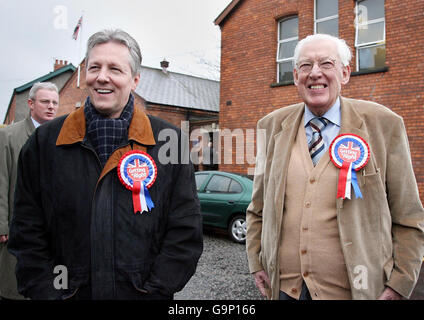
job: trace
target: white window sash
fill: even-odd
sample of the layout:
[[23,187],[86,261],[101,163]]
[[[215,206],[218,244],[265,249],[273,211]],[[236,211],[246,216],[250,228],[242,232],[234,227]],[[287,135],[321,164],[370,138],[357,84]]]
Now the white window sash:
[[356,48],[356,71],[360,71],[359,60],[359,52],[360,50],[374,47],[378,47],[386,44],[384,43],[386,42],[380,42],[378,43],[370,43],[366,45],[361,46]]
[[[371,44],[373,44],[381,42],[385,42],[386,31],[385,24],[385,18],[381,18],[377,19],[371,20],[366,23],[358,24],[356,24],[355,29],[355,47],[362,47]],[[364,43],[358,43],[358,35],[360,27],[365,26],[367,26],[378,23],[380,23],[383,22],[383,38],[372,42]]]
[[277,82],[279,82],[280,68],[280,63],[288,62],[292,62],[292,67],[293,65],[294,58],[292,57],[293,58],[289,58],[283,59],[279,61],[277,59]]
[[317,19],[316,17],[317,11],[317,5],[316,0],[314,0],[314,34],[318,33],[317,32],[317,24],[321,22],[330,21],[328,20],[338,19],[339,17],[338,13],[337,15],[328,16],[324,18]]
[[288,58],[280,59],[279,58],[280,54],[279,56],[280,48],[280,44],[285,43],[296,40],[298,40],[298,37],[290,37],[292,38],[282,39],[284,40],[279,40],[277,46],[278,44],[276,59],[277,62],[284,62],[286,60],[293,59],[293,56]]
[[282,63],[292,61],[294,60],[294,56],[287,58],[279,59],[280,48],[280,44],[296,40],[300,39],[299,38],[298,36],[294,37],[287,38],[282,40],[280,40],[281,26],[281,22],[285,20],[280,20],[278,23],[277,45],[276,61],[277,63],[277,72],[276,76],[277,82],[279,82],[280,68],[280,63]]

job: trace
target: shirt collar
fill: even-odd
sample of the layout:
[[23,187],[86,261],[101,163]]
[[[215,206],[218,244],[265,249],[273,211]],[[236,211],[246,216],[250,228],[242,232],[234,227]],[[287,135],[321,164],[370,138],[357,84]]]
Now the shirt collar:
[[[340,102],[340,98],[338,97],[333,105],[322,117],[326,118],[328,120],[339,127],[340,127],[341,123],[341,113]],[[317,117],[309,110],[305,103],[304,122],[304,126],[306,127],[310,120]]]
[[39,127],[41,124],[35,120],[35,119],[31,117],[31,119],[33,123],[35,128]]

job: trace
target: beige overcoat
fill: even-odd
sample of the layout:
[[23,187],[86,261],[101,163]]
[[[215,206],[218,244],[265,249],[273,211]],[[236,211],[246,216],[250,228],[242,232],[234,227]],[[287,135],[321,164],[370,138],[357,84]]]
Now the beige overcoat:
[[[17,174],[17,164],[20,151],[30,135],[34,132],[35,127],[29,114],[25,119],[14,124],[0,129],[0,235],[9,235],[9,226],[13,213],[14,196]],[[7,251],[7,243],[0,243],[0,296],[11,299],[24,299],[18,292],[15,273],[16,258]]]
[[[387,285],[405,297],[409,297],[417,281],[424,252],[424,210],[420,199],[411,161],[408,139],[402,118],[384,106],[371,102],[350,99],[341,97],[341,126],[340,133],[352,133],[360,136],[368,142],[371,154],[367,165],[357,172],[358,182],[364,198],[336,199],[337,219],[341,245],[347,269],[353,299],[377,299]],[[304,112],[304,102],[279,109],[267,115],[258,122],[257,155],[252,200],[247,210],[247,239],[246,246],[250,271],[266,270],[271,282],[271,299],[279,299],[279,266],[278,247],[280,243],[287,171],[292,147]]]

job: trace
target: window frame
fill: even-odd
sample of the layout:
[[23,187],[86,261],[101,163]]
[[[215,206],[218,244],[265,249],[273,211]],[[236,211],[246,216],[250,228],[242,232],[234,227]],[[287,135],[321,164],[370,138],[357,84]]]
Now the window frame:
[[[292,19],[296,18],[298,21],[297,23],[298,27],[298,32],[299,30],[299,19],[298,15],[292,15],[277,20],[278,29],[277,32],[277,50],[276,54],[277,72],[276,79],[277,77],[277,83],[285,83],[285,81],[281,82],[280,81],[280,63],[289,62],[291,62],[293,67],[294,67],[294,53],[293,56],[289,58],[279,59],[280,54],[280,44],[296,40],[299,41],[299,31],[297,36],[295,37],[291,37],[286,39],[280,40],[281,26],[282,22]],[[286,81],[292,83],[293,83],[293,80],[289,80],[291,81]]]
[[[314,34],[317,34],[317,25],[318,23],[327,21],[337,19],[337,21],[339,20],[339,16],[338,12],[337,15],[328,16],[324,18],[317,19],[317,0],[314,0]],[[339,33],[339,27],[337,31],[338,35]]]
[[[366,24],[364,23],[359,23],[358,15],[359,11],[358,5],[365,0],[356,0],[355,9],[355,37],[356,65],[356,71],[358,72],[371,69],[367,68],[360,69],[359,60],[359,50],[366,49],[374,47],[378,47],[386,44],[386,27],[385,14],[386,16],[385,8],[385,4],[386,0],[384,0],[384,17],[371,20],[367,20]],[[361,26],[368,25],[366,26],[373,24],[379,23],[383,22],[383,39],[365,43],[358,44],[358,39],[359,27]]]
[[[224,175],[216,174],[212,174],[206,185],[204,187],[204,191],[205,193],[222,194],[227,194],[230,192],[228,192],[231,182],[232,179],[231,178]],[[230,180],[227,187],[226,191],[210,190],[207,189],[214,178],[222,178]]]

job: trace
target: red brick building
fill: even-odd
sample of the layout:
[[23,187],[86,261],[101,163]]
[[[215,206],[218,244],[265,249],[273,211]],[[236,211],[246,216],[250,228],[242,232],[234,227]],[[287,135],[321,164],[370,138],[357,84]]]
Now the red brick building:
[[[255,128],[258,120],[271,111],[301,101],[292,80],[291,67],[294,47],[298,40],[315,33],[329,33],[344,39],[352,49],[353,57],[351,64],[352,73],[350,81],[342,90],[342,95],[346,97],[375,101],[386,106],[403,117],[407,129],[415,172],[420,191],[421,199],[424,199],[424,24],[424,1],[420,0],[402,1],[391,0],[233,0],[214,22],[221,27],[221,80],[219,124],[221,129],[228,129],[233,131],[238,128],[244,130]],[[246,163],[241,165],[221,164],[219,169],[246,174],[248,168],[254,166]],[[233,148],[233,160],[238,149]]]

